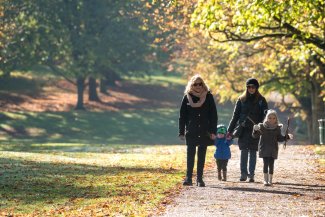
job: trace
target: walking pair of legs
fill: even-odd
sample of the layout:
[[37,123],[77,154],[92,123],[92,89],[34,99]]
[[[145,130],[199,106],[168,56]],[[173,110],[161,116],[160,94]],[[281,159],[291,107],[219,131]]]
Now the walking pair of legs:
[[[197,186],[204,187],[205,185],[204,181],[203,180],[203,172],[204,168],[205,160],[206,155],[207,147],[206,145],[202,145],[198,146],[197,168]],[[186,178],[183,184],[184,185],[192,185],[192,177],[195,159],[196,151],[196,146],[194,145],[187,145],[187,167]]]
[[[217,165],[218,175],[218,180],[226,181],[227,179],[227,168],[228,160],[226,159],[217,159],[216,161]],[[221,170],[223,173],[223,178],[221,175]]]
[[271,186],[272,184],[273,175],[274,169],[274,161],[275,159],[271,157],[264,157],[263,160],[263,165],[264,181],[264,185],[267,186]]
[[[256,165],[256,150],[246,149],[242,149],[244,150],[241,150],[240,162],[240,166],[241,174],[240,181],[246,181],[248,176],[249,178],[249,182],[254,182],[254,178]],[[248,163],[248,157],[249,159],[249,166],[247,169]],[[248,172],[249,170],[249,174]]]

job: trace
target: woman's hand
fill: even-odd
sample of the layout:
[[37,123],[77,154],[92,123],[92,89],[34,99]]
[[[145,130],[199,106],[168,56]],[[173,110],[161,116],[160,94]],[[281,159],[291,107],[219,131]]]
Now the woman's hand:
[[291,139],[293,139],[293,134],[288,134],[288,138]]
[[233,136],[230,132],[227,132],[226,135],[226,140],[232,140]]

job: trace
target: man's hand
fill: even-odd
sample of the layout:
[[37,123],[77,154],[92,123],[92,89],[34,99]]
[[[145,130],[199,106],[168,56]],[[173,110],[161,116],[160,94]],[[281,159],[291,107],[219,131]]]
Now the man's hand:
[[180,140],[184,141],[185,140],[185,136],[183,135],[179,135]]
[[288,134],[289,139],[293,139],[293,137],[294,139],[293,134]]
[[214,140],[216,139],[216,135],[212,133],[211,135],[210,133],[210,137],[213,141]]

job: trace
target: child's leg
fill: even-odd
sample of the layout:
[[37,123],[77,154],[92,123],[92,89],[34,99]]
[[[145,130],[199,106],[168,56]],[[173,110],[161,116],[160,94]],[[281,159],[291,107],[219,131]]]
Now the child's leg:
[[269,185],[272,185],[273,174],[274,170],[274,158],[271,157],[269,160],[270,164],[269,169]]
[[217,170],[218,172],[222,170],[222,161],[219,159],[217,159],[216,162],[217,166]]
[[269,158],[265,157],[263,157],[263,171],[264,175],[266,173],[268,173],[269,162]]
[[216,160],[217,165],[218,179],[219,180],[223,179],[222,178],[221,175],[222,163],[223,162],[219,159]]
[[264,157],[263,160],[263,167],[264,179],[264,183],[263,181],[264,186],[268,186],[269,183],[267,182],[269,181],[268,177],[269,179],[268,174],[269,161],[267,157]]
[[228,160],[223,160],[223,169],[222,167],[223,173],[223,179],[221,180],[226,181],[227,179],[227,168]]
[[274,158],[270,157],[269,160],[269,174],[273,174],[274,172]]

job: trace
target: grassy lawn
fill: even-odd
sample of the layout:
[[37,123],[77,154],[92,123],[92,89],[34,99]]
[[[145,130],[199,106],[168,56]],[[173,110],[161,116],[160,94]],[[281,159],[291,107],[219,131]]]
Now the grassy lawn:
[[[168,201],[168,196],[178,191],[185,172],[186,148],[177,138],[177,127],[178,109],[162,109],[155,110],[112,112],[58,112],[54,113],[46,112],[39,113],[31,112],[1,112],[0,157],[0,215],[17,214],[34,216],[53,215],[76,216],[81,215],[109,215],[119,214],[127,216],[145,216],[162,209]],[[207,159],[211,159],[215,147],[210,147]],[[224,111],[220,118],[226,118]]]
[[[160,211],[169,200],[169,196],[178,192],[181,187],[181,182],[185,173],[186,147],[177,137],[178,109],[172,108],[161,108],[157,109],[148,109],[94,112],[87,111],[55,112],[0,112],[0,216],[104,216],[146,216]],[[170,76],[155,76],[149,79],[132,79],[135,83],[178,90],[186,84],[182,78]],[[18,95],[26,89],[37,95],[43,85],[31,79],[22,79],[17,76],[11,84],[4,82],[7,86],[0,89],[0,94],[15,90]],[[228,123],[232,110],[218,106],[219,118],[219,123]],[[208,147],[207,163],[213,163],[213,155],[214,147]],[[24,88],[18,90],[14,87],[19,82]]]
[[[110,214],[122,214],[128,216],[146,216],[152,211],[159,208],[161,203],[170,192],[177,191],[184,169],[185,151],[184,146],[138,146],[123,149],[119,147],[116,151],[112,146],[110,151],[105,151],[100,153],[86,152],[70,152],[70,144],[61,143],[59,150],[48,153],[36,153],[21,151],[0,151],[0,195],[1,199],[0,206],[0,214],[8,214],[12,213],[19,214],[46,215],[61,214],[73,216],[83,214]],[[74,144],[74,146],[84,146],[84,144]],[[66,146],[69,152],[63,151]]]
[[[33,149],[34,143],[75,143],[94,144],[102,144],[106,147],[106,144],[174,144],[178,143],[177,132],[178,110],[174,109],[161,109],[159,110],[143,110],[112,112],[89,112],[85,111],[73,112],[58,112],[48,113],[50,112],[36,113],[30,112],[12,113],[10,112],[0,113],[3,121],[0,125],[2,132],[0,135],[0,149],[5,150],[22,150],[27,148],[29,150]],[[38,146],[37,149],[43,148]],[[50,147],[43,147],[47,149]]]

